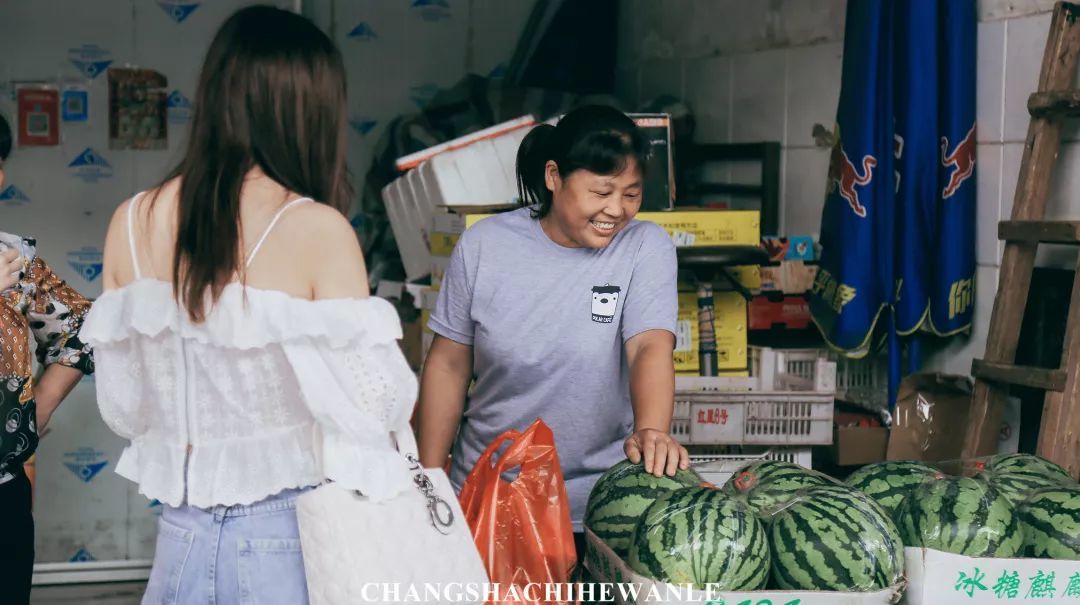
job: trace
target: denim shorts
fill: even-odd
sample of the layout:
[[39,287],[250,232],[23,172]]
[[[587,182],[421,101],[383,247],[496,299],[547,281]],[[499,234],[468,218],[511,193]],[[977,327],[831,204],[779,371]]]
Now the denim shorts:
[[308,598],[295,509],[295,497],[310,488],[287,490],[251,505],[221,506],[206,510],[189,506],[173,507],[165,506],[160,519],[155,552],[150,578],[142,601],[143,605],[306,605]]

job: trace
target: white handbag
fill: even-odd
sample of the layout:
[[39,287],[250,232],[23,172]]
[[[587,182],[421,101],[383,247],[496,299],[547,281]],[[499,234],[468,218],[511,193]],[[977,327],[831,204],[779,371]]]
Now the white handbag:
[[459,503],[445,472],[440,469],[423,469],[418,461],[416,441],[408,425],[395,433],[399,453],[407,457],[414,474],[415,490],[406,491],[387,501],[373,502],[356,492],[329,482],[298,497],[296,507],[309,599],[311,605],[352,605],[360,603],[422,602],[429,603],[484,603],[488,577]]

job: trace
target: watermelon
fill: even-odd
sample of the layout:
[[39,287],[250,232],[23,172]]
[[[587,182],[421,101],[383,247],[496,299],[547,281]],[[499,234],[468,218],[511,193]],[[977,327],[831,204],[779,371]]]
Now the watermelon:
[[769,577],[769,546],[764,526],[742,502],[718,490],[699,487],[679,489],[661,497],[649,506],[636,528],[627,563],[636,572],[659,581],[682,585],[689,584],[703,590],[708,583],[713,590],[736,591],[755,590],[763,587]]
[[679,470],[674,477],[657,477],[645,471],[644,466],[625,460],[612,467],[602,475],[593,488],[587,503],[584,524],[620,557],[625,560],[628,555],[634,527],[648,506],[664,494],[685,487],[701,485],[704,481],[692,470]]
[[1039,456],[1019,453],[1021,454],[1005,454],[994,456],[984,463],[983,470],[990,473],[1013,472],[1038,473],[1046,476],[1057,477],[1066,482],[1071,482],[1072,478],[1064,468]]
[[1050,488],[1075,483],[1067,471],[1058,465],[1039,457],[1027,454],[1010,454],[996,456],[984,463],[978,476],[987,481],[1015,505],[1019,505],[1035,492],[1044,488]]
[[927,480],[942,476],[942,473],[927,465],[916,461],[895,461],[868,465],[855,472],[847,478],[846,484],[865,493],[875,500],[886,512],[890,517],[895,519],[895,514],[905,496],[916,487]]
[[725,493],[742,498],[753,512],[761,516],[769,516],[772,511],[798,494],[800,490],[811,487],[839,484],[833,478],[790,462],[767,460],[762,460],[746,466],[732,476],[721,488]]
[[986,482],[966,477],[947,477],[924,483],[916,488],[906,497],[897,513],[898,525],[906,545],[927,548],[974,557],[1015,557],[1023,550],[1023,535],[1015,508],[1010,501]]
[[1071,560],[1080,560],[1080,486],[1073,485],[1044,489],[1029,498],[1019,509],[1020,522],[1024,536],[1026,552],[1028,556],[1044,558]]
[[823,590],[853,592],[881,590],[898,582],[904,574],[904,558],[903,543],[896,527],[885,511],[868,495],[846,486],[821,486],[804,491],[773,517],[770,529],[773,581],[779,588],[787,590]]

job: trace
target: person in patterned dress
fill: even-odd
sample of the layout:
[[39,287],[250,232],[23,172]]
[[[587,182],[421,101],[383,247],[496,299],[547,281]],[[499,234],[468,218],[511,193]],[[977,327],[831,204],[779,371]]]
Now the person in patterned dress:
[[[5,604],[20,605],[28,603],[34,556],[34,529],[32,513],[32,489],[24,467],[36,449],[38,437],[59,405],[84,375],[93,372],[93,358],[90,349],[79,340],[78,333],[84,317],[90,308],[90,302],[58,277],[44,260],[35,255],[35,240],[0,232],[0,517],[4,522],[0,530],[0,593]],[[11,151],[11,134],[6,122],[0,117],[0,188],[4,182],[3,162]],[[30,337],[36,341],[37,359],[46,369],[35,378]]]

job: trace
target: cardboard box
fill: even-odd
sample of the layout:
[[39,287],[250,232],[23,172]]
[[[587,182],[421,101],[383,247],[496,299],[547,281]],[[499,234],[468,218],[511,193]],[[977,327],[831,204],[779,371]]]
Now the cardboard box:
[[636,573],[596,536],[586,528],[587,553],[584,564],[587,570],[601,583],[616,583],[627,591],[632,587],[639,591],[636,599],[624,594],[617,585],[613,589],[615,602],[625,605],[634,605],[638,603],[665,603],[671,605],[690,604],[741,605],[889,605],[898,601],[903,590],[901,585],[871,593],[845,593],[825,591],[790,591],[768,590],[745,592],[725,592],[694,590],[660,582]]
[[665,229],[679,247],[730,245],[740,245],[757,246],[760,242],[760,213],[756,211],[742,211],[695,209],[677,209],[667,212],[639,212],[636,219],[653,222]]
[[[887,460],[915,460],[933,462],[961,459],[963,442],[962,435],[967,426],[973,386],[968,378],[934,373],[921,373],[906,377],[899,387],[886,456]],[[995,437],[1001,424],[1001,410],[993,414],[988,425],[994,427]],[[990,443],[996,449],[979,455],[991,455],[996,453],[997,438]]]
[[830,456],[835,465],[841,466],[860,465],[877,463],[885,460],[889,437],[889,429],[885,427],[873,427],[843,426],[834,428],[833,444],[829,448]]
[[817,265],[807,265],[801,261],[782,261],[779,265],[759,267],[759,285],[757,289],[764,291],[776,291],[788,294],[802,294],[811,290],[817,273]]
[[[838,412],[833,444],[828,452],[833,462],[841,466],[870,464],[888,460],[917,460],[930,463],[958,460],[961,456],[962,440],[957,438],[966,427],[971,395],[971,382],[965,377],[925,373],[910,375],[903,380],[899,388],[892,426],[888,428],[877,426],[855,426],[841,417],[845,415]],[[1000,421],[992,419],[996,426],[1000,426]]]
[[489,206],[439,207],[431,214],[429,235],[430,251],[429,270],[432,288],[438,291],[454,248],[461,234],[469,227],[483,219],[492,216],[496,213],[518,208],[517,204],[498,204]]
[[[760,231],[760,213],[756,211],[739,211],[696,209],[677,209],[672,211],[658,212],[640,212],[635,216],[639,220],[653,222],[664,228],[679,247],[729,245],[759,245]],[[495,205],[484,207],[464,207],[438,208],[432,219],[431,232],[458,235],[480,220],[490,215],[492,210],[503,211],[518,206]]]
[[[714,292],[714,328],[716,335],[718,359],[718,369],[722,371],[745,370],[747,366],[746,302],[738,292]],[[678,297],[679,305],[675,353],[675,372],[693,374],[698,374],[700,366],[698,344],[697,291],[680,291]]]
[[800,330],[809,328],[812,322],[807,297],[800,295],[785,295],[776,299],[763,295],[754,297],[749,306],[749,330],[768,330],[780,328],[791,330]]
[[931,549],[907,547],[905,553],[908,585],[903,602],[909,605],[954,605],[960,603],[976,605],[992,605],[1015,601],[1043,603],[1080,603],[1080,561],[1020,558],[977,558],[943,552]]

